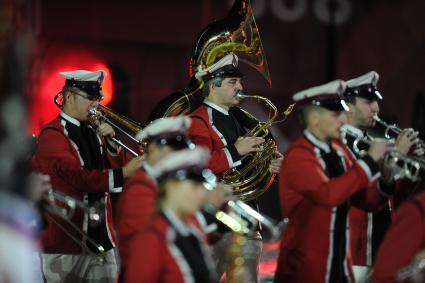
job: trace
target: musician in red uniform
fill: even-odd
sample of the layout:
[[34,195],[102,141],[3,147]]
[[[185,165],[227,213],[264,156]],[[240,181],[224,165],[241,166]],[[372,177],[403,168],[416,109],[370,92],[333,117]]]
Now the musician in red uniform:
[[105,204],[99,220],[93,219],[86,213],[76,211],[71,221],[89,237],[103,248],[98,247],[87,241],[69,225],[59,219],[48,217],[47,227],[42,236],[43,252],[42,256],[43,272],[47,282],[58,282],[94,280],[102,280],[102,282],[116,282],[117,268],[115,257],[115,234],[112,223],[112,214],[109,193],[121,192],[124,179],[132,175],[141,166],[142,158],[135,158],[127,162],[128,158],[124,152],[109,139],[115,134],[113,129],[109,124],[98,122],[96,127],[88,122],[89,110],[97,107],[103,96],[101,89],[101,83],[106,74],[104,71],[91,72],[82,70],[59,73],[66,79],[64,87],[54,100],[61,99],[61,111],[58,117],[51,122],[44,126],[39,136],[38,148],[35,154],[34,163],[39,171],[50,176],[53,189],[61,191],[78,199],[91,206],[101,203]]
[[159,119],[154,121],[137,134],[136,138],[142,140],[147,143],[144,154],[144,161],[142,167],[130,178],[124,183],[124,190],[119,199],[117,210],[117,227],[119,239],[119,248],[123,266],[125,266],[129,252],[132,248],[129,244],[132,236],[146,225],[154,212],[155,208],[157,188],[157,183],[155,179],[152,175],[152,167],[160,160],[176,150],[185,149],[194,146],[186,136],[186,132],[191,122],[190,118],[181,115],[180,117],[166,118]]
[[363,158],[356,160],[340,140],[340,128],[345,120],[346,105],[340,97],[345,88],[344,81],[337,80],[327,84],[305,90],[295,94],[293,98],[301,108],[301,119],[305,126],[304,134],[290,146],[282,163],[279,182],[281,205],[284,215],[290,219],[281,244],[275,282],[353,282],[353,276],[351,266],[349,246],[349,211],[351,205],[358,205],[367,210],[385,203],[386,199],[378,190],[374,181],[379,177],[377,161],[387,152],[387,143],[377,143],[372,145],[367,154]]
[[215,175],[207,167],[209,156],[208,151],[200,147],[177,151],[168,155],[152,167],[152,174],[158,181],[159,188],[157,193],[156,210],[151,222],[133,238],[125,275],[125,282],[168,283],[192,282],[201,283],[218,282],[212,261],[200,227],[193,224],[191,216],[200,209],[207,199],[207,189],[212,189],[215,184]]
[[[356,281],[363,282],[367,277],[371,270],[376,253],[384,237],[386,231],[391,222],[391,201],[381,209],[373,213],[369,213],[357,208],[353,208],[350,212],[351,222],[351,245],[353,265]],[[379,76],[374,70],[363,75],[346,82],[348,87],[344,93],[344,99],[347,103],[349,110],[347,113],[347,124],[343,127],[350,132],[351,136],[346,137],[347,145],[355,155],[359,158],[359,153],[354,148],[355,137],[362,138],[370,140],[368,133],[376,124],[374,116],[378,115],[380,109],[379,103],[383,98],[377,87]],[[402,197],[402,193],[406,194],[413,192],[415,186],[409,182],[409,187],[396,191],[396,184],[394,176],[397,172],[393,172],[386,167],[381,167],[383,174],[379,181],[379,186],[380,190],[389,195],[396,194],[398,202]],[[396,141],[395,147],[401,154],[406,154],[412,149],[414,149],[418,134],[411,129],[406,129],[401,132]],[[399,186],[408,182],[405,180],[402,182],[397,182]],[[416,153],[421,154],[421,149],[418,149]],[[357,147],[364,149],[360,143]]]
[[[379,283],[402,282],[411,282],[407,280],[412,274],[409,275],[406,271],[406,267],[415,262],[415,256],[420,252],[425,250],[425,193],[422,193],[416,197],[403,203],[395,213],[392,223],[388,230],[382,243],[379,248],[375,261],[373,275],[373,282]],[[423,259],[423,251],[422,256],[417,259]],[[423,269],[416,271],[423,272]],[[403,278],[397,278],[398,275]]]
[[[242,165],[241,158],[250,153],[260,151],[265,138],[245,136],[248,130],[256,126],[259,122],[251,115],[237,106],[241,101],[236,95],[243,90],[242,75],[238,67],[238,57],[233,54],[228,54],[211,66],[195,74],[196,79],[204,82],[203,94],[205,98],[202,105],[191,113],[192,123],[187,135],[195,144],[203,146],[210,150],[211,156],[209,167],[215,174],[219,174],[230,168],[235,168]],[[257,282],[259,258],[262,248],[262,240],[258,231],[252,235],[247,237],[243,249],[244,264],[249,276],[248,282]],[[282,155],[276,151],[275,157],[270,164],[269,170],[274,173],[279,172]],[[223,260],[224,256],[220,251],[224,250],[219,246],[222,244],[226,245],[226,237],[216,248],[218,261]],[[255,199],[251,205],[257,206]]]

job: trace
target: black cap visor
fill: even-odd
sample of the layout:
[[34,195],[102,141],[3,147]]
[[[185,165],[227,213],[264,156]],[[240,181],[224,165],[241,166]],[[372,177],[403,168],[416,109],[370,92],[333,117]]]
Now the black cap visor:
[[328,110],[333,111],[341,112],[342,111],[348,111],[349,109],[345,101],[341,99],[340,95],[335,95],[331,94],[333,95],[329,95],[314,97],[310,99],[304,100],[306,101],[301,104],[305,106],[310,105],[322,107]]
[[178,150],[192,148],[195,146],[190,139],[189,139],[184,135],[178,134],[180,135],[175,135],[175,133],[173,134],[166,134],[158,136],[151,138],[148,139],[148,143],[153,142],[154,142],[160,145],[165,145],[169,146],[174,150]]
[[364,84],[366,85],[362,85],[355,87],[348,87],[344,93],[344,97],[359,97],[364,98],[368,100],[375,101],[384,99],[383,98],[383,97],[376,87],[372,84]]
[[65,83],[65,86],[73,88],[76,88],[81,91],[78,94],[90,100],[94,100],[103,99],[103,94],[101,86],[99,82],[97,81],[79,81],[72,79],[67,79]]
[[162,175],[158,178],[158,182],[160,183],[168,179],[175,179],[181,181],[187,180],[191,180],[196,182],[203,183],[206,189],[211,190],[215,187],[217,180],[216,176],[212,172],[210,169],[197,167],[187,167],[189,168],[184,168],[174,171],[167,172]]
[[227,65],[211,73],[206,75],[203,77],[203,81],[205,82],[214,78],[219,77],[225,78],[234,77],[243,77],[243,75],[238,68],[232,65]]

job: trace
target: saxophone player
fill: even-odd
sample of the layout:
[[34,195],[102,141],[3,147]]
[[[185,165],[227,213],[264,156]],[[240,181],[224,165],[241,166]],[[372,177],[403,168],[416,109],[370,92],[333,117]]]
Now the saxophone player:
[[[187,135],[195,144],[203,146],[210,150],[211,156],[209,167],[215,174],[219,174],[230,168],[234,168],[242,164],[241,157],[250,153],[260,151],[265,138],[257,137],[243,137],[247,130],[254,127],[259,122],[247,116],[240,108],[236,107],[240,102],[237,94],[243,90],[242,80],[243,76],[238,67],[238,57],[234,54],[228,54],[209,67],[195,74],[195,78],[204,82],[203,94],[205,98],[202,105],[191,113],[192,123]],[[262,249],[262,240],[258,231],[253,235],[247,238],[243,250],[246,271],[248,272],[249,282],[257,282],[259,257]],[[271,161],[269,170],[275,173],[279,172],[282,155],[276,151],[275,158]],[[223,261],[219,259],[219,274],[225,271],[221,269]],[[215,256],[223,260],[223,255],[219,254]],[[217,251],[221,250],[218,242]],[[225,237],[221,243],[227,242]]]

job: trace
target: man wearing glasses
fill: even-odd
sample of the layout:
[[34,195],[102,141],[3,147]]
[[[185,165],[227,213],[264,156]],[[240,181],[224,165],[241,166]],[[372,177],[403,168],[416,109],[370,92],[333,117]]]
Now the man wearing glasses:
[[34,164],[39,171],[50,176],[53,189],[75,197],[90,206],[102,204],[99,209],[100,219],[91,219],[90,214],[76,209],[70,221],[85,233],[84,237],[76,232],[67,222],[50,215],[46,215],[47,226],[41,237],[42,249],[42,264],[43,274],[47,282],[91,282],[97,280],[103,282],[116,282],[117,272],[117,265],[115,259],[115,234],[112,224],[112,213],[109,194],[121,192],[124,179],[133,175],[142,163],[141,158],[130,159],[110,138],[115,135],[113,128],[108,124],[98,121],[89,123],[89,110],[98,106],[103,97],[101,84],[106,74],[103,70],[94,72],[82,70],[60,73],[66,80],[61,92],[55,98],[55,102],[61,109],[59,116],[43,127],[39,135],[38,148],[34,158]]

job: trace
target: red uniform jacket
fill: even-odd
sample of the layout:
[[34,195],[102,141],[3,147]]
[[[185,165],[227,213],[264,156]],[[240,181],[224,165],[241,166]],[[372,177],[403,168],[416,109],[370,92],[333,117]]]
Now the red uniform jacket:
[[203,146],[209,149],[211,153],[211,158],[209,164],[209,168],[216,174],[221,173],[227,169],[232,168],[241,164],[240,159],[233,159],[228,147],[235,146],[228,144],[225,138],[212,123],[212,118],[211,109],[205,105],[202,105],[193,112],[191,114],[192,124],[188,131],[188,137],[197,145]]
[[[385,211],[374,212],[372,213],[353,207],[350,212],[351,230],[351,245],[353,265],[368,266],[373,266],[373,259],[376,255],[379,246],[385,237],[386,231],[392,220],[394,212],[400,204],[412,197],[417,185],[406,179],[403,179],[396,182],[394,186],[394,193],[390,198],[388,202],[389,207],[391,210],[390,216],[388,221],[384,215]],[[385,193],[390,193],[382,189],[381,189]],[[378,223],[379,220],[385,223]]]
[[149,283],[167,283],[202,282],[196,280],[193,269],[188,262],[188,257],[181,248],[176,240],[177,235],[181,229],[186,230],[190,230],[192,234],[196,236],[197,241],[200,245],[201,249],[201,256],[198,252],[197,262],[202,262],[207,271],[203,276],[211,278],[201,283],[216,282],[213,264],[211,260],[207,246],[205,245],[204,236],[196,226],[196,222],[188,225],[183,228],[171,218],[158,213],[154,218],[151,223],[131,239],[131,250],[128,259],[125,275],[125,283],[131,283],[135,282],[140,283],[144,282]]
[[338,206],[349,204],[363,205],[366,210],[385,203],[386,199],[381,196],[373,180],[378,177],[376,164],[370,158],[357,162],[346,146],[339,141],[333,141],[332,146],[336,151],[340,159],[343,158],[345,173],[334,178],[329,178],[325,163],[320,152],[329,151],[329,145],[320,142],[310,133],[306,131],[304,137],[297,140],[288,150],[282,165],[280,175],[280,198],[283,214],[289,218],[289,224],[282,241],[275,282],[331,282],[331,267],[333,260],[336,239],[340,236],[345,237],[345,256],[343,263],[345,276],[353,278],[352,274],[349,247],[349,226],[348,213],[345,217],[346,227],[338,227],[344,230],[336,231]]
[[373,277],[373,282],[380,283],[396,282],[395,278],[397,273],[412,262],[417,252],[421,251],[425,249],[425,193],[421,193],[417,198],[406,202],[396,211],[391,225],[379,250],[375,261]]
[[154,213],[156,201],[157,183],[146,172],[143,168],[136,172],[136,174],[126,180],[123,191],[120,196],[117,208],[117,224],[120,254],[124,266],[125,265],[130,251],[133,248],[129,246],[130,240],[139,230],[146,227]]
[[[120,168],[126,160],[125,153],[121,152],[120,155],[112,155],[107,148],[103,139],[98,137],[103,154],[106,168],[118,168],[116,169],[92,170],[83,170],[83,161],[80,155],[77,145],[68,137],[68,133],[65,128],[67,123],[79,123],[74,119],[60,116],[45,126],[40,134],[39,139],[38,147],[34,157],[34,164],[37,170],[51,177],[51,184],[54,190],[58,190],[74,197],[84,202],[87,202],[87,192],[104,193],[106,224],[106,230],[110,241],[114,246],[115,238],[115,234],[112,223],[112,212],[110,203],[109,192],[118,192],[122,190],[122,169]],[[41,240],[44,252],[49,253],[74,254],[82,253],[80,246],[76,243],[48,218],[47,228],[42,234]],[[73,223],[87,233],[88,226],[88,215],[77,210],[72,219]],[[64,226],[66,230],[72,234],[78,239],[82,240],[81,236],[73,231],[75,230],[60,219],[56,219]]]
[[[145,228],[149,224],[156,212],[157,184],[155,180],[147,173],[146,169],[149,165],[145,164],[143,168],[137,171],[136,174],[126,180],[123,191],[120,196],[117,208],[117,227],[118,233],[120,254],[123,267],[127,265],[128,256],[133,248],[131,244],[134,236],[141,230]],[[218,236],[210,232],[215,232],[215,224],[207,221],[202,213],[198,212],[191,219],[193,223],[200,227],[203,233],[208,234],[207,237],[209,243],[216,241]]]

